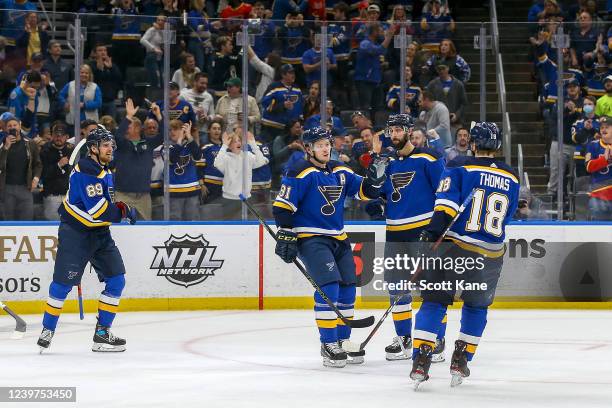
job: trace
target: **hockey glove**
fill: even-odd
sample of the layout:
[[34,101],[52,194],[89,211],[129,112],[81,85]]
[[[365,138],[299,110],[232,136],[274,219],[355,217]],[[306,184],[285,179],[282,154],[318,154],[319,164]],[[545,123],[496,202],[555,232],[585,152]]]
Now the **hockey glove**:
[[370,216],[372,220],[384,220],[384,204],[380,198],[376,200],[371,200],[365,205],[365,209],[366,213]]
[[437,240],[435,236],[430,232],[426,230],[422,230],[419,237],[419,242],[434,242]]
[[373,159],[367,170],[366,176],[366,180],[372,187],[376,188],[380,188],[384,183],[386,179],[386,169],[389,161],[390,160],[386,157],[375,156]]
[[297,234],[289,229],[279,229],[276,235],[277,243],[276,244],[275,253],[280,257],[287,263],[291,263],[295,261],[298,253],[297,240]]
[[125,203],[121,201],[119,201],[114,204],[120,209],[122,215],[122,219],[128,219],[129,223],[132,225],[136,224],[137,219],[137,215],[136,210]]

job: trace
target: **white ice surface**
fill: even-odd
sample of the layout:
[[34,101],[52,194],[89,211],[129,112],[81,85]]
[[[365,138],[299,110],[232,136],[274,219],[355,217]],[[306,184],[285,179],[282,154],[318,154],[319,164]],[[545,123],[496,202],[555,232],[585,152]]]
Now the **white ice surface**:
[[[123,353],[94,353],[90,351],[95,315],[89,314],[83,322],[74,314],[63,314],[50,350],[40,356],[35,342],[41,328],[41,316],[24,316],[30,326],[24,340],[8,340],[14,321],[8,316],[0,316],[0,386],[77,386],[77,404],[12,404],[17,407],[37,406],[48,407],[265,407],[299,408],[409,407],[489,408],[494,407],[575,408],[612,407],[612,311],[490,311],[489,324],[471,367],[472,375],[456,390],[449,387],[448,361],[458,330],[459,312],[454,310],[449,313],[447,337],[447,362],[432,366],[430,380],[414,393],[408,375],[411,362],[386,362],[383,349],[393,337],[392,322],[388,320],[368,346],[365,365],[337,369],[323,368],[319,354],[318,338],[311,311],[255,311],[119,313],[113,328],[114,333],[127,339],[127,351]],[[353,341],[362,341],[370,329],[353,330]],[[359,310],[357,316],[373,314],[378,318],[383,312]],[[12,405],[0,402],[0,408]]]

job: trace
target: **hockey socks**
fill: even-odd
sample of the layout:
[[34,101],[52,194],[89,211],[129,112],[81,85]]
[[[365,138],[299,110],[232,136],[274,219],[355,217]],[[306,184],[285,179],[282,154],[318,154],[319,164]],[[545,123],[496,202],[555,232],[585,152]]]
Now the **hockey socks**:
[[[337,328],[338,318],[336,314],[325,302],[318,292],[315,292],[314,296],[315,306],[314,304],[315,317],[320,336],[321,343],[330,343],[338,341],[338,330]],[[333,282],[320,287],[322,290],[334,305],[338,303],[339,291],[340,291],[338,282]]]
[[[337,305],[343,316],[350,320],[352,320],[354,316],[354,308],[356,293],[356,287],[353,285],[349,286],[343,285],[339,285],[339,292]],[[351,331],[351,327],[345,325],[341,319],[337,319],[337,331],[339,340],[345,340],[350,338]]]
[[[404,296],[394,307],[392,311],[392,315],[396,333],[399,336],[406,336],[410,337],[412,329],[412,315],[411,296]],[[394,296],[391,296],[390,302],[394,302]]]
[[98,304],[98,321],[101,326],[110,327],[112,324],[118,310],[121,295],[122,291],[125,286],[125,278],[123,274],[106,279],[105,283],[106,285],[104,291],[101,293]]
[[45,309],[43,320],[43,327],[48,330],[55,331],[65,300],[73,287],[52,281],[49,288],[49,295]]
[[464,304],[462,311],[460,333],[457,339],[466,343],[465,352],[468,361],[472,360],[480,339],[483,333],[487,323],[487,307],[475,307]]
[[413,358],[418,355],[420,346],[424,344],[430,346],[432,350],[435,348],[437,336],[440,331],[443,319],[446,313],[447,307],[439,303],[428,302],[424,301],[416,316],[415,323],[415,328],[413,334]]

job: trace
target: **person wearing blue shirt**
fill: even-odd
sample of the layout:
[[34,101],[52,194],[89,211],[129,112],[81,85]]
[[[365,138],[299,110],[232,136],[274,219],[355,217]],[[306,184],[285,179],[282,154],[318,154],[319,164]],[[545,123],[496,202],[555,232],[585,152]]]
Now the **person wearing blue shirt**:
[[272,20],[284,20],[286,15],[291,12],[304,13],[308,6],[308,0],[274,0],[272,8]]
[[[322,57],[321,59],[322,51],[319,39],[315,39],[313,48],[310,49],[305,52],[302,57],[302,65],[306,75],[306,79],[307,87],[310,87],[313,81],[321,81],[321,67]],[[327,48],[326,52],[327,60],[327,70],[326,74],[327,78],[327,88],[329,89],[334,81],[330,71],[335,71],[337,68],[337,62],[334,54],[331,48]]]
[[[361,42],[357,51],[354,79],[359,98],[359,108],[366,110],[380,105],[378,99],[382,100],[379,87],[382,78],[381,57],[385,54],[394,34],[394,30],[388,30],[385,34],[383,42],[378,45],[378,39],[382,30],[378,24],[372,24],[368,30],[368,38]],[[380,95],[380,99],[375,97]]]
[[31,71],[26,74],[24,80],[10,93],[8,104],[9,112],[22,122],[22,131],[33,135],[37,132],[35,116],[37,112],[39,91],[42,82],[42,78],[39,72]]
[[0,0],[0,9],[3,15],[2,20],[2,28],[0,31],[0,35],[6,37],[7,41],[7,46],[15,47],[17,39],[24,33],[25,17],[29,13],[37,10],[36,5],[26,0]]
[[303,112],[303,97],[300,88],[294,85],[296,76],[294,68],[291,64],[285,64],[280,67],[281,80],[270,85],[270,88],[261,101],[263,111],[262,118],[262,136],[264,136],[266,141],[272,141],[278,135],[282,133],[290,122],[301,117]]
[[[327,100],[326,104],[327,122],[328,128],[334,135],[345,136],[347,132],[343,124],[341,119],[337,116],[333,116],[334,109],[334,105],[331,100]],[[306,130],[321,126],[321,116],[319,113],[308,118],[305,122],[304,129]]]

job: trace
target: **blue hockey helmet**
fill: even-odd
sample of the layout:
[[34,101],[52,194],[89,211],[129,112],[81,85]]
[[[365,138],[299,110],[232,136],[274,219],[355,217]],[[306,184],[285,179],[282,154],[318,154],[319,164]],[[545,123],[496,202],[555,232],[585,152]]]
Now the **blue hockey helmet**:
[[332,144],[333,138],[331,133],[329,130],[318,127],[314,127],[303,132],[302,137],[302,141],[306,147],[306,145],[311,145],[318,141],[318,140],[325,139],[329,140]]
[[414,122],[411,116],[407,114],[394,114],[389,116],[386,124],[387,128],[394,126],[398,126],[403,127],[407,129],[413,127],[414,127]]
[[480,150],[496,151],[500,149],[502,145],[502,136],[501,132],[495,123],[491,122],[474,122],[470,130],[471,142],[475,144],[476,148]]
[[86,141],[87,147],[90,148],[94,146],[98,147],[104,142],[110,141],[113,142],[113,147],[115,142],[114,137],[107,129],[100,125],[90,131],[87,136]]

